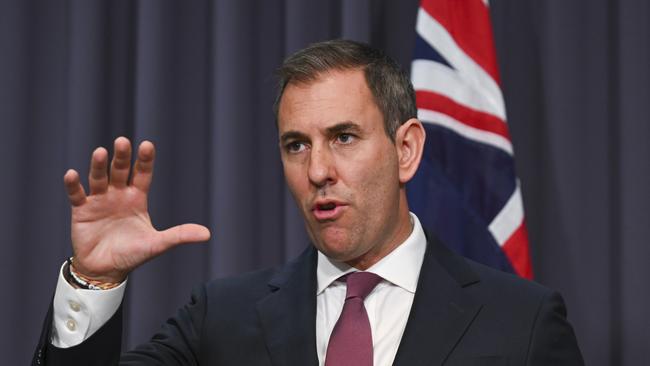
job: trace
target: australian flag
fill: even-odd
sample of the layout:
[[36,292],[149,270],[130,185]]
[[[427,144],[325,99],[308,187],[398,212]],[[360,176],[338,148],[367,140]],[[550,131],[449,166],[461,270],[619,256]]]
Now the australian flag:
[[532,278],[532,272],[521,192],[514,167],[513,149],[506,121],[505,103],[501,91],[487,0],[422,0],[418,13],[416,27],[417,37],[411,76],[417,97],[418,116],[425,126],[427,136],[423,159],[419,171],[408,186],[409,204],[424,226],[434,233],[447,245],[461,254],[484,264],[528,278]]

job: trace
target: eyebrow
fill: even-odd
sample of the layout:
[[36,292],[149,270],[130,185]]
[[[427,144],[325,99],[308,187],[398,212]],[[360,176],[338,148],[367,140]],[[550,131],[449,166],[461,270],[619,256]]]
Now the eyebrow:
[[293,140],[303,140],[307,139],[307,136],[303,133],[296,131],[287,131],[281,135],[280,140],[281,143],[284,144],[288,141]]
[[333,126],[329,127],[326,129],[327,133],[331,136],[339,134],[346,132],[353,132],[358,133],[362,130],[361,129],[359,125],[351,121],[344,121]]
[[[358,124],[351,121],[343,121],[327,128],[326,132],[328,136],[332,136],[343,133],[348,132],[353,132],[358,133],[362,130]],[[293,130],[286,132],[282,134],[280,138],[280,142],[284,144],[288,141],[293,140],[307,140],[308,136],[301,132]]]

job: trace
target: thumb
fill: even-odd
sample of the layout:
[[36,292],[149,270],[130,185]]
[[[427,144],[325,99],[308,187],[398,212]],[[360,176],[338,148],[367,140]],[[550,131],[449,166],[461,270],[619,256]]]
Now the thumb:
[[158,253],[161,253],[177,245],[187,243],[200,242],[209,240],[211,235],[209,229],[204,226],[196,224],[182,224],[159,232],[160,240],[157,246],[154,250]]

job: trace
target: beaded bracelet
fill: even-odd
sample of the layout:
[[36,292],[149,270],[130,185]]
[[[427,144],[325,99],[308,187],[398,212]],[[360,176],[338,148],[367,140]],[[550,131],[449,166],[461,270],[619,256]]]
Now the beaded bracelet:
[[116,283],[104,282],[99,281],[90,279],[82,275],[75,272],[72,265],[73,263],[73,257],[69,257],[67,261],[67,269],[66,274],[68,275],[66,279],[71,280],[74,284],[83,289],[94,290],[108,290],[119,286],[121,282]]

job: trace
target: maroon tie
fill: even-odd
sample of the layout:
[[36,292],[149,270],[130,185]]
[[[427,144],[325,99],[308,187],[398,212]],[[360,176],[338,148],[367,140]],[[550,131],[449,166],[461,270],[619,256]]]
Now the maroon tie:
[[334,328],[330,337],[326,355],[325,366],[373,366],[373,345],[369,319],[364,304],[364,299],[382,279],[378,275],[368,272],[355,272],[345,276],[341,279],[347,283],[347,290],[346,297],[342,312]]

